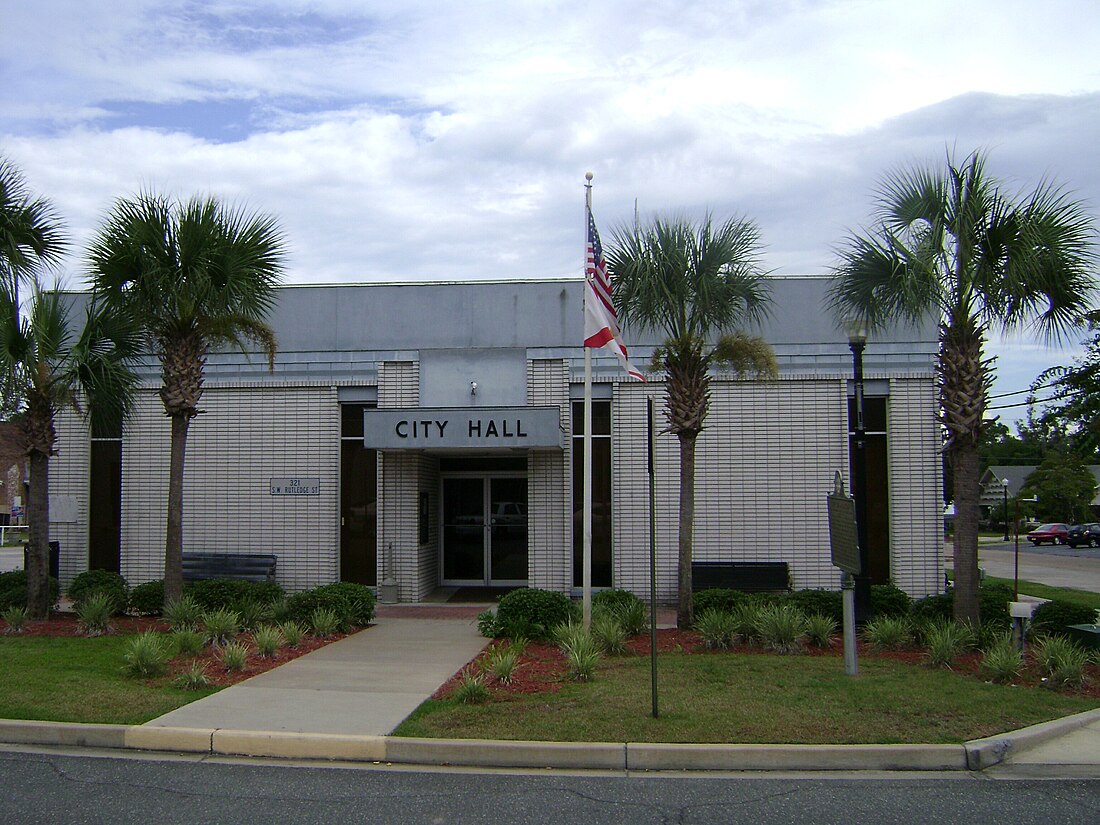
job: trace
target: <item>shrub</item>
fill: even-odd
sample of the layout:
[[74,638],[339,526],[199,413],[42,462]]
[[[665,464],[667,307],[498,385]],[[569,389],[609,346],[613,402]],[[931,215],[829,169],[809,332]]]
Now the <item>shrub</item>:
[[1071,602],[1056,599],[1039,605],[1032,614],[1031,629],[1035,634],[1064,635],[1068,626],[1078,624],[1092,624],[1095,617],[1095,611],[1091,608]]
[[910,616],[916,625],[921,626],[928,624],[936,624],[951,621],[953,614],[953,597],[951,592],[927,596],[914,602],[910,611]]
[[839,623],[833,617],[815,613],[807,616],[807,636],[811,645],[820,648],[827,648],[831,646],[832,639],[838,631]]
[[304,635],[304,630],[297,622],[291,621],[286,621],[279,624],[278,627],[288,647],[295,648],[299,645]]
[[240,617],[240,625],[243,630],[252,630],[270,621],[272,616],[270,603],[257,601],[252,599],[246,599],[237,604],[237,611]]
[[184,627],[172,632],[169,637],[170,643],[179,655],[195,655],[203,649],[206,641],[205,635],[190,627]]
[[208,579],[186,583],[185,592],[205,611],[224,609],[239,611],[242,604],[249,601],[266,604],[276,601],[286,595],[278,584],[271,582],[253,582],[235,579]]
[[256,647],[258,655],[263,658],[268,658],[274,655],[280,646],[281,647],[284,641],[282,634],[277,627],[264,626],[255,630],[253,634],[253,642]]
[[9,634],[15,634],[24,632],[28,614],[26,607],[16,605],[3,610],[0,614],[7,626],[4,631]]
[[710,608],[696,615],[695,628],[701,635],[706,649],[728,649],[731,645],[736,634],[736,622],[732,613],[715,608]]
[[477,625],[479,634],[486,638],[495,638],[497,634],[496,612],[490,608],[479,613],[477,617]]
[[839,591],[820,589],[806,589],[792,592],[784,598],[785,603],[795,606],[808,616],[816,614],[832,619],[839,626],[843,621],[843,594]]
[[935,667],[949,667],[954,658],[973,643],[973,634],[970,628],[950,621],[931,625],[925,633],[925,643],[928,649],[927,654],[929,665]]
[[84,595],[76,610],[79,625],[83,634],[87,636],[100,636],[111,632],[110,620],[115,611],[115,596],[107,592],[94,591]]
[[163,612],[164,604],[164,584],[163,579],[158,579],[135,586],[130,592],[129,603],[130,608],[140,615],[159,615]]
[[328,638],[335,634],[340,628],[341,622],[340,618],[334,610],[326,607],[317,607],[311,615],[309,623],[313,633],[318,638]]
[[574,635],[563,648],[566,657],[569,675],[573,679],[579,681],[590,681],[594,676],[601,653],[599,646],[591,634],[583,631]]
[[601,613],[613,616],[618,622],[622,629],[625,637],[634,636],[645,631],[648,626],[646,603],[631,592],[619,589],[601,591],[593,596],[592,605],[594,618]]
[[[13,606],[25,606],[27,601],[26,582],[26,574],[24,570],[16,570],[0,574],[0,611]],[[58,598],[59,590],[58,581],[51,576],[48,581],[49,599],[51,605],[56,605]]]
[[203,619],[203,609],[186,593],[179,598],[165,605],[163,611],[163,617],[175,631],[189,628],[194,628],[200,625]]
[[748,594],[735,590],[723,588],[711,588],[701,590],[693,594],[692,600],[694,613],[700,614],[708,610],[715,609],[727,612],[732,612],[736,606],[749,598]]
[[322,586],[295,594],[287,599],[288,616],[303,625],[310,624],[314,612],[321,607],[336,614],[338,622],[337,629],[345,630],[353,626],[367,626],[374,618],[375,596],[369,587],[348,582],[342,582]]
[[869,621],[864,625],[863,634],[868,643],[878,650],[899,650],[909,645],[912,641],[912,627],[908,619],[903,617],[882,617]]
[[148,631],[131,638],[123,655],[124,664],[123,671],[130,676],[141,678],[149,678],[161,675],[165,672],[169,656],[163,645],[162,637],[154,631]]
[[761,638],[768,649],[781,654],[789,654],[801,651],[807,630],[808,622],[806,616],[794,605],[781,604],[765,607],[760,612],[757,627]]
[[222,666],[228,671],[239,672],[245,668],[247,661],[248,650],[247,646],[240,642],[231,642],[222,647],[220,659]]
[[515,638],[519,636],[527,638],[544,639],[549,637],[551,629],[570,620],[574,615],[574,605],[568,597],[561,593],[532,588],[512,590],[500,599],[497,612],[497,625],[498,633]]
[[239,632],[239,615],[234,611],[225,608],[221,608],[203,613],[202,621],[208,639],[213,646],[218,647],[228,644]]
[[516,671],[520,667],[519,658],[523,648],[518,648],[514,645],[498,645],[489,654],[487,662],[487,670],[500,682],[504,684],[510,684]]
[[608,655],[620,655],[626,651],[626,633],[615,612],[602,611],[592,616],[591,631],[594,639],[604,653]]
[[869,618],[892,617],[904,617],[909,615],[912,604],[910,597],[901,589],[891,584],[884,585],[871,585],[869,601]]
[[985,652],[982,657],[981,670],[995,683],[1009,683],[1018,678],[1023,666],[1023,656],[1012,640],[1011,633],[1002,633]]
[[454,690],[452,695],[455,700],[464,704],[476,704],[486,702],[491,696],[490,691],[486,685],[484,675],[469,668],[462,671],[459,683]]
[[600,610],[609,610],[613,612],[629,607],[636,603],[644,603],[632,592],[622,589],[608,589],[594,593],[592,597],[592,604],[593,612]]
[[210,681],[206,672],[206,667],[204,663],[197,661],[192,663],[190,669],[180,674],[174,681],[176,686],[186,690],[199,690],[210,686]]
[[68,596],[74,603],[74,609],[79,610],[80,605],[90,596],[94,593],[105,593],[109,598],[113,615],[124,612],[129,602],[128,587],[126,581],[120,574],[105,570],[89,570],[78,574],[68,588]]
[[748,644],[759,638],[759,624],[762,611],[766,606],[755,600],[748,599],[736,605],[732,612],[736,636]]
[[[996,635],[1011,627],[1011,619],[1008,612],[1008,603],[1012,600],[1013,591],[1005,585],[997,584],[990,584],[979,587],[979,608],[982,624]],[[910,615],[917,624],[926,623],[940,623],[953,620],[953,592],[949,592],[930,596],[915,601],[910,610]]]

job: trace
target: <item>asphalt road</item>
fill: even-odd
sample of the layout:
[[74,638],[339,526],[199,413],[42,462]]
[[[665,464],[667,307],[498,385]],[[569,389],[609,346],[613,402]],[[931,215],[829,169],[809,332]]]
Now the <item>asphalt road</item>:
[[997,773],[936,775],[792,776],[575,775],[553,772],[530,774],[441,770],[432,772],[393,769],[152,758],[139,759],[72,755],[29,750],[0,751],[0,822],[24,825],[68,823],[242,823],[400,823],[505,825],[509,823],[684,823],[853,823],[918,823],[1000,822],[1079,825],[1100,820],[1100,779],[1037,779]]
[[[1060,587],[1066,587],[1100,592],[1100,549],[1073,548],[1047,545],[1035,547],[1022,538],[1019,550],[1019,579]],[[1000,578],[1013,579],[1016,567],[1014,542],[983,542],[979,546],[979,566],[985,569],[988,575]],[[949,566],[952,562],[952,546],[949,542],[944,547]]]

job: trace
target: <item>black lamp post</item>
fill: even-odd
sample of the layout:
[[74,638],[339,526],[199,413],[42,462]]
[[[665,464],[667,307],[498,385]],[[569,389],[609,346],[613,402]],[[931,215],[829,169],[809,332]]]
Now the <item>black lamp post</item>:
[[864,417],[864,398],[863,353],[866,347],[867,335],[866,327],[858,322],[850,322],[848,326],[848,340],[853,359],[855,422],[852,467],[852,493],[855,502],[857,543],[859,551],[860,573],[855,577],[855,613],[857,625],[865,623],[869,617],[870,595],[869,555],[866,512],[867,508],[867,488],[866,431]]
[[1004,500],[1004,522],[1005,526],[1003,539],[1006,543],[1011,540],[1009,528],[1008,513],[1008,490],[1009,480],[1006,478],[1002,480]]

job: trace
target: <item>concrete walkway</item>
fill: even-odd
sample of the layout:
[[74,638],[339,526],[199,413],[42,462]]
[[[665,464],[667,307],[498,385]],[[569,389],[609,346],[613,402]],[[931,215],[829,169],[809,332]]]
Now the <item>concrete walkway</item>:
[[485,647],[488,641],[478,634],[474,618],[403,618],[390,615],[376,625],[146,723],[147,726],[381,736],[389,733],[411,712]]

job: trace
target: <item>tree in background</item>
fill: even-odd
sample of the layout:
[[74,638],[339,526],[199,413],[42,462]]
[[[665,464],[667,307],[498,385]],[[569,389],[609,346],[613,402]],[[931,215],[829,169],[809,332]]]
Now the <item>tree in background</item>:
[[45,618],[49,612],[49,458],[56,453],[56,417],[64,408],[73,408],[99,421],[119,421],[128,408],[136,381],[126,362],[136,352],[137,342],[134,326],[124,314],[91,301],[87,308],[83,327],[77,337],[72,333],[65,305],[59,290],[43,291],[34,283],[28,314],[24,319],[15,312],[15,292],[6,285],[0,289],[0,371],[6,386],[13,388],[22,406],[18,421],[24,437],[29,461],[27,599],[28,616],[35,619]]
[[1043,521],[1077,523],[1091,520],[1091,504],[1096,494],[1096,478],[1079,457],[1074,455],[1051,455],[1029,475],[1021,489],[1021,497],[1039,499],[1033,506],[1037,517]]
[[249,340],[260,347],[273,370],[277,341],[266,320],[274,304],[286,253],[283,236],[271,217],[225,207],[213,198],[193,198],[181,204],[150,193],[118,201],[91,245],[89,253],[92,287],[107,303],[141,322],[149,346],[160,360],[162,383],[159,396],[172,425],[164,570],[166,603],[182,595],[183,507],[184,464],[189,423],[198,414],[207,357],[212,349],[229,344],[243,349]]
[[1091,314],[1084,320],[1092,337],[1085,342],[1085,354],[1074,362],[1073,366],[1051,368],[1040,375],[1032,387],[1033,394],[1045,389],[1053,390],[1054,399],[1037,418],[1049,427],[1058,426],[1068,433],[1069,448],[1088,463],[1095,463],[1100,457],[1100,310]]
[[680,448],[680,478],[678,556],[678,628],[693,626],[691,571],[693,547],[695,448],[709,410],[711,367],[726,366],[741,376],[773,376],[777,370],[773,352],[762,339],[747,336],[735,328],[762,318],[770,301],[765,274],[759,263],[761,247],[758,228],[748,220],[730,220],[715,228],[709,216],[697,226],[684,219],[655,219],[650,227],[618,230],[608,260],[614,283],[614,299],[620,318],[638,330],[650,329],[665,337],[653,356],[652,371],[664,376],[666,391],[664,410],[668,431],[676,435]]
[[919,322],[930,317],[940,321],[938,372],[941,420],[946,432],[945,450],[952,476],[956,512],[954,544],[954,618],[960,622],[979,623],[977,548],[980,510],[980,446],[987,423],[985,415],[993,365],[983,352],[990,329],[1009,330],[1031,325],[1040,335],[1059,335],[1087,310],[1095,290],[1094,227],[1086,209],[1046,181],[1017,201],[1003,194],[998,183],[986,174],[983,156],[976,151],[958,164],[949,156],[944,171],[910,167],[891,176],[881,185],[873,231],[849,237],[842,248],[831,291],[832,307],[839,317],[855,317],[877,329],[902,319]]

